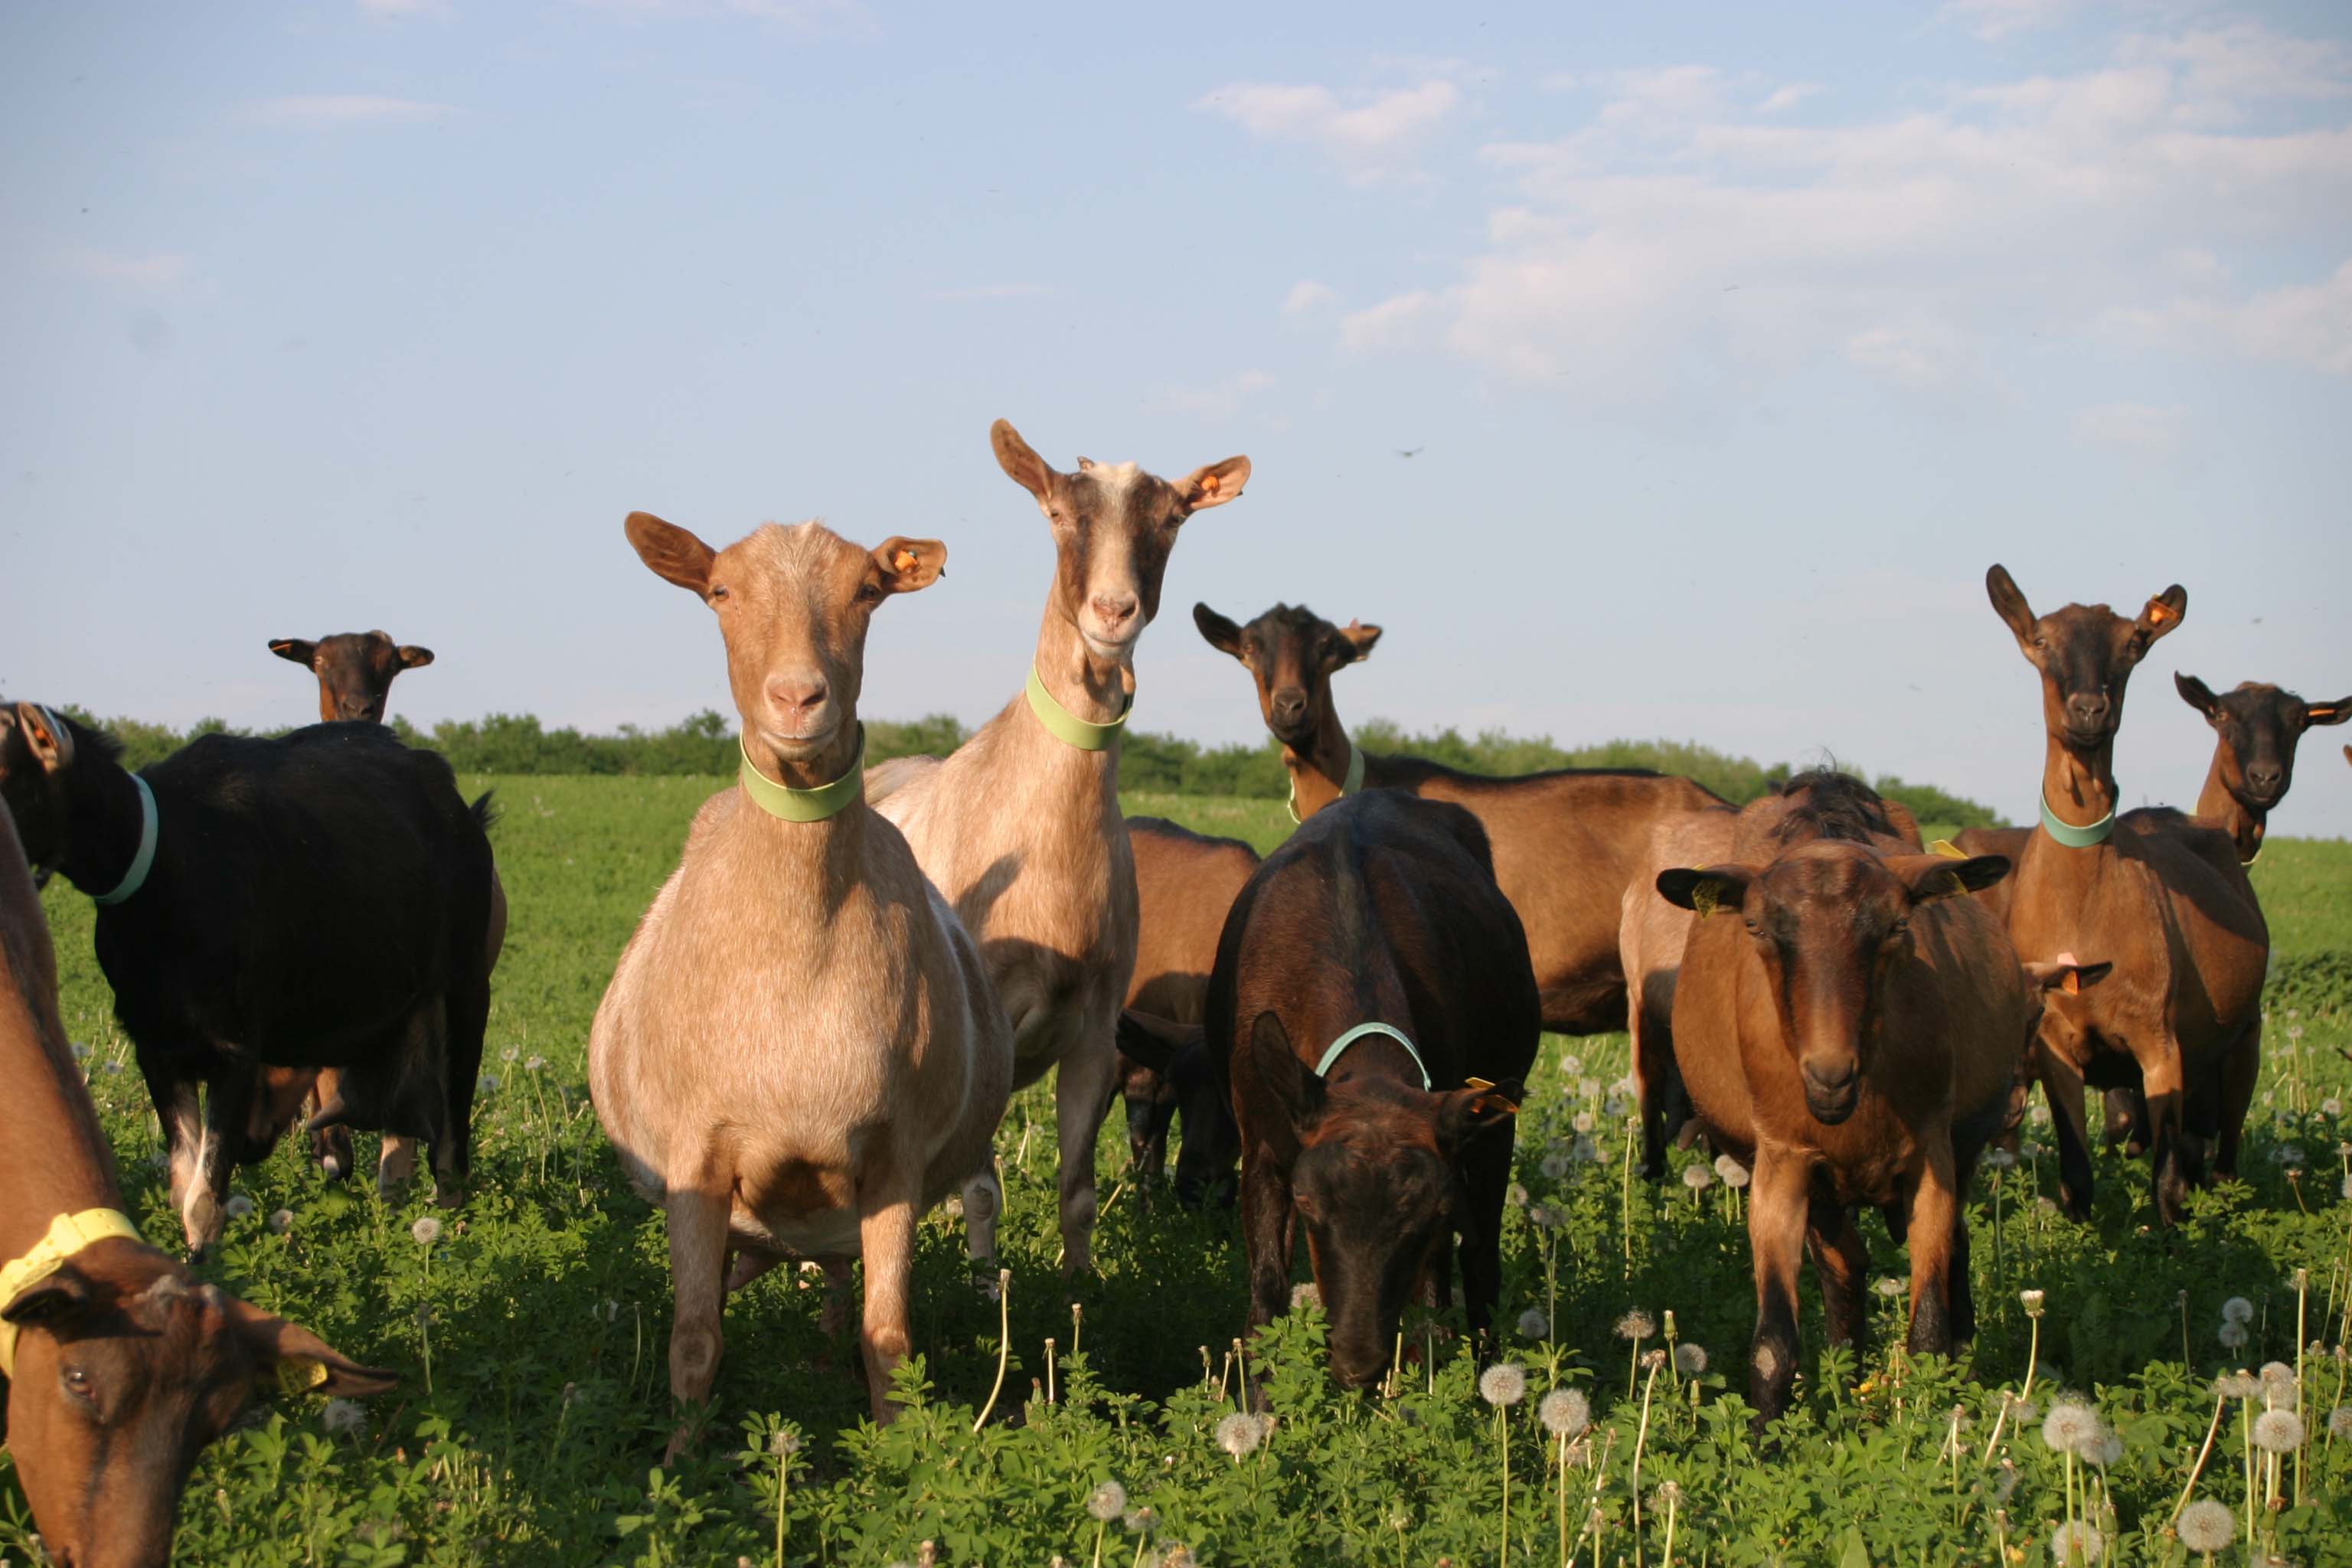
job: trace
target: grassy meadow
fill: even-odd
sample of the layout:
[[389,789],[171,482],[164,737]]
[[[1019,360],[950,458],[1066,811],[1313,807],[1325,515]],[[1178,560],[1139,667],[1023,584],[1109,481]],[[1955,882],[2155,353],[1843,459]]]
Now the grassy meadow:
[[[2154,1229],[2143,1166],[2104,1154],[2094,1224],[2062,1219],[2040,1106],[2015,1168],[1984,1173],[1973,1195],[1980,1337],[1953,1363],[1902,1357],[1902,1292],[1873,1296],[1875,1349],[1825,1351],[1809,1278],[1799,1398],[1769,1443],[1750,1436],[1742,1393],[1753,1309],[1740,1194],[1690,1153],[1660,1186],[1630,1178],[1624,1037],[1548,1040],[1520,1125],[1503,1314],[1525,1398],[1486,1404],[1460,1339],[1439,1331],[1391,1397],[1340,1395],[1321,1377],[1319,1314],[1307,1305],[1242,1351],[1270,1390],[1273,1426],[1232,1421],[1244,1296],[1238,1228],[1126,1182],[1117,1110],[1097,1151],[1105,1204],[1095,1276],[1066,1288],[1055,1266],[1053,1102],[1043,1086],[1018,1096],[1002,1129],[1010,1335],[966,1263],[961,1223],[937,1213],[921,1226],[906,1415],[886,1431],[869,1426],[854,1345],[822,1333],[814,1282],[779,1268],[731,1300],[717,1393],[699,1448],[667,1472],[668,1274],[663,1223],[623,1183],[585,1096],[584,1038],[614,960],[714,780],[493,778],[507,815],[495,835],[512,917],[493,1006],[470,1199],[440,1215],[421,1184],[383,1205],[367,1178],[329,1186],[289,1143],[236,1182],[248,1200],[205,1273],[365,1362],[404,1369],[399,1390],[352,1408],[283,1398],[202,1458],[181,1509],[180,1560],[239,1568],[319,1564],[1203,1563],[1580,1563],[2039,1564],[2070,1518],[2096,1532],[2089,1562],[2195,1562],[2170,1526],[2184,1489],[2227,1508],[2233,1539],[2211,1562],[2266,1562],[2246,1538],[2297,1564],[2352,1563],[2352,1421],[2344,1347],[2352,1296],[2352,1175],[2341,1100],[2352,1078],[2352,844],[2274,839],[2255,872],[2275,940],[2264,1064],[2243,1184],[2197,1194],[2186,1226]],[[145,1233],[176,1249],[152,1110],[90,949],[91,904],[60,880],[46,895],[59,950],[65,1011]],[[2264,1397],[2216,1396],[2216,1375],[2272,1362],[2298,1369],[2304,1439],[2275,1458],[2250,1444]],[[1138,795],[1129,806],[1271,847],[1289,827],[1280,802]],[[2054,1452],[2042,1428],[2062,1391],[2092,1405],[2118,1444],[2095,1461]],[[29,1517],[0,1460],[0,1558],[30,1557]],[[1591,1426],[1554,1437],[1536,1407],[1556,1387],[1589,1400]],[[1874,1215],[1864,1222],[1884,1282],[1908,1273]],[[1009,1364],[989,1423],[975,1435],[1004,1339]],[[2224,1301],[2241,1298],[2242,1343],[2223,1343]],[[1678,1354],[1655,1371],[1639,1362],[1671,1331]],[[444,1229],[427,1245],[411,1226],[437,1214]]]

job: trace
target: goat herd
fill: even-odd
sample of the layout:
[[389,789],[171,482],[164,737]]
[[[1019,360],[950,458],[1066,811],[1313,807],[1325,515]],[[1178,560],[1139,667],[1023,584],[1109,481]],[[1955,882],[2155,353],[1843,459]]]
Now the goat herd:
[[[2038,829],[1970,831],[1929,849],[1906,810],[1844,774],[1809,773],[1741,809],[1686,780],[1626,769],[1490,779],[1354,747],[1332,703],[1331,677],[1372,652],[1381,629],[1279,605],[1244,626],[1196,605],[1201,634],[1251,671],[1304,826],[1272,856],[1118,811],[1118,746],[1134,695],[1133,654],[1184,521],[1241,495],[1251,465],[1237,456],[1169,482],[1128,464],[1053,468],[1002,421],[994,456],[1045,514],[1058,558],[1024,690],[950,756],[863,765],[863,651],[874,610],[940,577],[945,546],[900,537],[864,550],[815,523],[763,527],[722,551],[648,513],[625,522],[639,558],[716,614],[741,728],[739,784],[712,796],[619,962],[587,1043],[593,1103],[631,1182],[666,1214],[677,1300],[669,1376],[680,1402],[705,1400],[719,1363],[723,1296],[783,1260],[817,1260],[838,1328],[864,1262],[861,1352],[875,1418],[909,1341],[908,1285],[919,1215],[959,1194],[973,1258],[991,1258],[1001,1202],[992,1142],[1011,1091],[1055,1069],[1063,1267],[1088,1268],[1097,1131],[1121,1091],[1136,1161],[1156,1171],[1172,1115],[1185,1117],[1177,1190],[1239,1202],[1255,1326],[1288,1308],[1294,1238],[1303,1230],[1341,1384],[1371,1384],[1392,1365],[1406,1304],[1449,1301],[1457,1237],[1468,1327],[1484,1331],[1496,1306],[1516,1106],[1543,1032],[1632,1031],[1646,1173],[1678,1129],[1750,1166],[1758,1309],[1750,1393],[1764,1418],[1784,1406],[1796,1364],[1795,1274],[1810,1249],[1837,1337],[1861,1319],[1860,1205],[1879,1205],[1911,1248],[1911,1347],[1936,1352],[1971,1334],[1965,1198],[1979,1151],[2015,1126],[2032,1077],[2049,1094],[2068,1209],[2091,1198],[2084,1086],[2108,1090],[2107,1132],[2149,1152],[2158,1216],[2174,1220],[2188,1185],[2232,1170],[2257,1068],[2267,931],[2246,873],[2304,730],[2352,713],[2255,684],[2221,695],[2176,678],[2221,737],[2197,812],[2117,811],[2111,752],[2130,672],[2186,611],[2177,585],[2130,617],[2079,604],[2037,617],[2003,568],[1987,576],[1993,605],[2041,679],[2047,748]],[[467,804],[442,757],[404,746],[380,722],[392,678],[433,658],[377,633],[270,645],[319,676],[322,722],[273,740],[212,734],[135,774],[108,735],[34,702],[0,705],[0,935],[12,984],[1,989],[0,1357],[15,1468],[49,1546],[69,1562],[162,1562],[193,1460],[261,1387],[373,1394],[394,1380],[226,1293],[138,1237],[58,1015],[54,956],[31,870],[58,871],[97,902],[96,951],[162,1121],[173,1202],[195,1255],[221,1235],[230,1177],[301,1120],[330,1177],[352,1169],[351,1129],[381,1130],[387,1192],[428,1144],[437,1203],[460,1202],[491,982],[507,921],[484,799]]]

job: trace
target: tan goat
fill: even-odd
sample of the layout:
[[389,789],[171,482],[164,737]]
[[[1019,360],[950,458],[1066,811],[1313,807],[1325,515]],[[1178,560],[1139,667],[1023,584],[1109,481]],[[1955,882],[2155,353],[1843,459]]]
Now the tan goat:
[[876,807],[903,828],[920,862],[978,941],[1014,1032],[1015,1082],[1031,1083],[1056,1066],[1060,1216],[1066,1273],[1087,1268],[1096,1209],[1094,1147],[1118,1078],[1115,1030],[1137,955],[1138,902],[1129,835],[1118,804],[1118,740],[1136,689],[1131,660],[1137,638],[1157,613],[1165,563],[1189,515],[1237,497],[1251,473],[1247,458],[1232,457],[1171,483],[1129,464],[1103,466],[1080,458],[1076,473],[1055,471],[1002,419],[991,428],[995,456],[1006,473],[1033,495],[1051,526],[1058,558],[1027,688],[948,759],[899,759],[875,768],[867,785]]
[[946,551],[938,542],[894,538],[869,553],[816,523],[764,527],[720,552],[661,519],[633,512],[629,541],[654,573],[700,595],[718,616],[743,734],[740,779],[698,812],[680,860],[626,947],[595,1018],[589,1047],[590,1086],[600,1118],[635,1185],[667,1212],[677,1302],[670,1363],[672,1393],[689,1406],[708,1397],[719,1357],[722,1294],[787,1256],[821,1260],[835,1284],[827,1321],[838,1321],[852,1258],[865,1261],[862,1352],[874,1418],[887,1421],[889,1372],[908,1352],[908,1289],[919,1215],[963,1185],[975,1257],[992,1253],[999,1197],[988,1165],[1013,1073],[1009,1030],[974,944],[921,871],[902,834],[863,801],[858,702],[869,616],[885,596],[923,589],[939,575]]

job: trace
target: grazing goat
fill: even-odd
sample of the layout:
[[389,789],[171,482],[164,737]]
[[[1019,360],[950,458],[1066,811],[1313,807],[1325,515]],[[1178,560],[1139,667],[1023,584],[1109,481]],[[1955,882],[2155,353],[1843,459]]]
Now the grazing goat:
[[1002,419],[990,433],[999,466],[1033,496],[1050,526],[1057,559],[1024,695],[1017,697],[947,759],[903,758],[875,767],[867,784],[875,807],[903,829],[924,870],[951,902],[980,947],[1014,1032],[1016,1087],[1055,1069],[1063,1269],[1087,1271],[1096,1211],[1095,1146],[1118,1077],[1116,1026],[1136,959],[1138,911],[1131,847],[1118,803],[1118,743],[1134,698],[1133,651],[1143,629],[1156,616],[1166,563],[1187,518],[1239,496],[1251,472],[1246,457],[1227,458],[1171,483],[1137,468],[1078,460],[1076,472],[1055,471]]
[[[1255,849],[1238,839],[1203,836],[1158,817],[1129,817],[1139,910],[1138,958],[1126,1001],[1126,1010],[1175,1026],[1200,1025],[1219,939],[1234,901],[1261,861]],[[1237,1150],[1229,1110],[1212,1085],[1197,1033],[1171,1051],[1163,1030],[1140,1040],[1124,1016],[1118,1032],[1122,1053],[1120,1090],[1126,1106],[1131,1159],[1139,1177],[1156,1178],[1163,1172],[1167,1132],[1180,1110],[1184,1119],[1184,1138],[1179,1159],[1176,1190],[1189,1201],[1196,1200],[1228,1170]]]
[[1816,837],[1765,858],[1668,869],[1654,883],[1664,900],[1696,913],[1673,994],[1673,1045],[1684,1083],[1710,1137],[1754,1172],[1748,1222],[1758,1299],[1749,1390],[1759,1428],[1784,1409],[1796,1365],[1795,1272],[1808,1249],[1822,1280],[1832,1341],[1860,1339],[1868,1260],[1853,1219],[1857,1205],[1896,1205],[1912,1257],[1910,1349],[1941,1354],[1974,1331],[1962,1202],[1978,1153],[2003,1123],[2037,1005],[2026,976],[1991,913],[1960,895],[2008,873],[2007,861],[1918,854],[1898,838],[1875,831],[1862,837]]
[[[626,536],[651,571],[702,598],[717,616],[742,730],[740,782],[703,805],[680,858],[625,951],[594,1019],[589,1047],[590,1092],[633,1185],[666,1211],[677,1308],[668,1359],[673,1395],[690,1407],[709,1396],[720,1355],[723,1294],[787,1257],[818,1259],[828,1273],[827,1328],[845,1313],[852,1259],[865,1263],[861,1345],[873,1418],[888,1421],[890,1372],[909,1352],[908,1295],[919,1216],[961,1186],[975,1257],[990,1255],[1001,1197],[988,1167],[1013,1075],[1010,1034],[975,947],[894,826],[865,804],[858,708],[869,619],[885,598],[929,586],[947,553],[937,541],[894,538],[868,552],[815,523],[763,527],[723,551],[642,511],[627,518]],[[669,1446],[673,1458],[691,1436],[683,1425]]]
[[1333,1374],[1344,1387],[1371,1384],[1388,1368],[1409,1298],[1438,1309],[1450,1300],[1456,1232],[1468,1327],[1484,1334],[1499,1294],[1501,1219],[1521,1082],[1535,1059],[1542,1020],[1520,921],[1494,881],[1487,839],[1476,818],[1458,806],[1384,790],[1357,795],[1317,814],[1264,863],[1235,901],[1221,939],[1204,1019],[1209,1062],[1236,1116],[1242,1146],[1241,1210],[1250,1277],[1249,1324],[1255,1329],[1289,1307],[1294,1236],[1302,1229],[1329,1329]]
[[429,666],[435,659],[432,650],[421,647],[394,644],[387,633],[376,631],[334,635],[319,641],[295,638],[272,639],[268,646],[271,653],[312,671],[317,676],[321,722],[353,721],[383,723],[392,681],[404,670]]
[[1368,658],[1382,633],[1377,626],[1337,626],[1305,608],[1278,605],[1243,627],[1202,605],[1194,606],[1195,624],[1210,645],[1234,657],[1252,673],[1265,725],[1279,742],[1292,782],[1292,814],[1301,821],[1354,790],[1392,787],[1464,806],[1479,818],[1491,843],[1497,880],[1520,917],[1543,999],[1544,1027],[1557,1033],[1587,1034],[1625,1027],[1628,993],[1619,945],[1622,894],[1634,877],[1654,826],[1675,815],[1725,804],[1692,780],[1640,770],[1575,769],[1500,779],[1466,773],[1414,757],[1368,753],[1354,746],[1335,711],[1329,680],[1339,669]]
[[126,1215],[108,1147],[60,1025],[50,936],[10,814],[0,811],[0,1073],[9,1087],[0,1104],[0,1398],[5,1396],[7,1449],[49,1558],[79,1568],[156,1568],[169,1560],[177,1499],[202,1447],[230,1428],[257,1394],[278,1386],[352,1396],[391,1388],[393,1373],[354,1364],[308,1331],[195,1279],[183,1266],[140,1240]]
[[2091,993],[2053,996],[2039,1038],[2038,1068],[2053,1112],[2063,1205],[2074,1217],[2087,1217],[2093,1190],[2083,1099],[2084,1085],[2145,1095],[2158,1221],[2176,1223],[2188,1185],[2202,1179],[2203,1144],[2218,1138],[2216,1169],[2231,1173],[2259,1061],[2259,997],[2268,959],[2267,926],[2227,834],[2166,811],[2134,812],[2118,826],[2112,754],[2129,676],[2153,644],[2184,617],[2187,595],[2176,584],[2128,619],[2102,605],[2074,605],[2037,617],[2004,567],[1987,572],[1988,596],[2041,681],[2045,735],[2040,822],[2020,849],[2006,926],[2018,954],[2035,963],[2064,952],[2095,952],[2115,965],[2109,980]]
[[16,704],[0,738],[0,786],[33,859],[55,866],[99,903],[94,942],[165,1131],[173,1196],[191,1247],[200,1251],[219,1235],[233,1166],[268,1153],[254,1137],[266,1068],[341,1068],[339,1092],[311,1121],[312,1131],[339,1124],[405,1133],[433,1143],[436,1202],[454,1205],[470,1163],[470,1119],[490,997],[488,957],[493,888],[487,794],[468,808],[441,756],[404,746],[377,724],[320,724],[276,739],[206,734],[135,776],[122,767],[112,739],[32,703]]

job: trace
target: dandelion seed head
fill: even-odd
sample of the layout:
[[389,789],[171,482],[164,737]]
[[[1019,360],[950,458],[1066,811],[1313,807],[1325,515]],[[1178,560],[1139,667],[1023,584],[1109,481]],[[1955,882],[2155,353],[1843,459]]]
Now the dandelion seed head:
[[1675,1368],[1679,1374],[1685,1377],[1697,1377],[1706,1372],[1708,1363],[1708,1354],[1703,1346],[1692,1342],[1684,1342],[1676,1346],[1674,1357]]
[[1517,1331],[1523,1339],[1538,1341],[1548,1339],[1550,1333],[1550,1324],[1547,1314],[1539,1308],[1530,1308],[1521,1313],[1517,1321]]
[[2102,1468],[2110,1467],[2121,1459],[2124,1453],[2124,1444],[2119,1435],[2113,1429],[2103,1426],[2095,1439],[2085,1446],[2080,1457]]
[[1545,1430],[1555,1437],[1575,1437],[1589,1426],[1591,1415],[1588,1398],[1581,1391],[1559,1386],[1546,1394],[1538,1405],[1538,1416]]
[[225,1209],[229,1219],[240,1219],[253,1214],[255,1207],[253,1200],[244,1194],[233,1194],[228,1199]]
[[1322,1304],[1318,1286],[1312,1280],[1294,1285],[1291,1294],[1291,1309],[1296,1310],[1311,1308],[1319,1310]]
[[1694,1163],[1684,1168],[1681,1178],[1684,1184],[1695,1194],[1702,1192],[1713,1184],[1714,1177],[1711,1169],[1707,1165]]
[[1529,1201],[1529,1194],[1524,1185],[1513,1182],[1507,1190],[1507,1201],[1513,1206],[1525,1208]]
[[2271,1152],[2272,1161],[2284,1168],[2295,1168],[2304,1165],[2305,1162],[2305,1151],[2297,1144],[2287,1143],[2275,1146]]
[[1615,1322],[1614,1331],[1619,1337],[1636,1342],[1648,1338],[1656,1331],[1654,1321],[1647,1311],[1637,1308],[1624,1312]]
[[1682,1495],[1682,1489],[1677,1483],[1670,1479],[1661,1483],[1654,1494],[1656,1505],[1662,1510],[1672,1507],[1679,1502]]
[[2217,1331],[2217,1340],[2226,1350],[2236,1350],[2244,1347],[2249,1340],[2248,1330],[2244,1324],[2233,1321],[2224,1321]]
[[1602,1087],[1597,1079],[1587,1077],[1579,1079],[1578,1092],[1580,1097],[1588,1100],[1596,1099],[1601,1094]]
[[2017,1156],[2006,1149],[1995,1148],[1985,1156],[1986,1162],[1990,1168],[1997,1172],[2002,1172],[2013,1168],[2018,1163]]
[[335,1397],[328,1401],[321,1412],[321,1423],[329,1432],[341,1435],[357,1431],[365,1425],[365,1410],[357,1401]]
[[1580,1134],[1590,1134],[1594,1131],[1598,1122],[1591,1110],[1582,1110],[1576,1113],[1571,1120],[1571,1127],[1573,1131]]
[[524,1065],[527,1070],[536,1072],[543,1069],[546,1064],[543,1056],[534,1055],[528,1058]]
[[2074,1401],[2061,1401],[2053,1405],[2042,1423],[2042,1433],[2045,1444],[2053,1451],[2081,1453],[2084,1444],[2095,1438],[2100,1426],[2096,1414],[2086,1405]]
[[2235,1517],[2229,1506],[2211,1499],[2199,1499],[2181,1510],[2177,1526],[2179,1541],[2189,1551],[2200,1553],[2210,1553],[2225,1550],[2235,1537]]
[[1580,1056],[1571,1054],[1563,1058],[1560,1066],[1564,1077],[1572,1079],[1582,1076],[1584,1065]]
[[1713,1166],[1718,1177],[1727,1186],[1736,1190],[1746,1187],[1751,1179],[1749,1171],[1727,1152],[1717,1155]]
[[2262,1391],[2259,1380],[2242,1373],[2226,1374],[2216,1380],[2214,1389],[2217,1397],[2222,1399],[2237,1398],[2243,1399],[2252,1398]]
[[1892,1299],[1901,1294],[1904,1289],[1902,1281],[1891,1276],[1880,1278],[1875,1283],[1875,1289],[1878,1294],[1885,1298]]
[[2253,1424],[2252,1436],[2254,1446],[2271,1453],[2291,1453],[2301,1446],[2305,1436],[2305,1426],[2299,1415],[2285,1409],[2271,1409],[2258,1415]]
[[2026,1289],[2020,1291],[2020,1299],[2022,1306],[2029,1317],[2038,1317],[2042,1313],[2046,1292],[2040,1289]]
[[768,1453],[777,1457],[789,1457],[796,1453],[802,1446],[800,1436],[789,1428],[781,1428],[772,1434],[767,1446]]
[[2254,1315],[2254,1306],[2249,1300],[2242,1296],[2234,1296],[2222,1302],[2221,1316],[2224,1321],[2249,1323]]
[[498,1075],[491,1073],[482,1073],[478,1076],[478,1089],[483,1093],[493,1092],[499,1089],[500,1080]]
[[2264,1384],[2291,1384],[2296,1383],[2296,1374],[2294,1369],[2282,1362],[2273,1361],[2263,1365],[2257,1374]]
[[427,1215],[419,1218],[410,1226],[413,1238],[420,1245],[428,1247],[437,1242],[442,1234],[442,1223],[436,1216]]
[[2104,1552],[2105,1540],[2101,1532],[2085,1521],[2074,1521],[2062,1525],[2053,1532],[2049,1545],[2053,1561],[2061,1564],[2097,1563]]
[[1527,1386],[1526,1371],[1516,1363],[1498,1363],[1486,1368],[1478,1380],[1480,1396],[1490,1405],[1506,1407],[1517,1404],[1525,1395]]
[[1559,1182],[1566,1176],[1570,1167],[1570,1161],[1565,1152],[1548,1153],[1540,1163],[1538,1167],[1545,1179],[1553,1182]]
[[289,1231],[294,1218],[292,1211],[287,1208],[280,1208],[270,1215],[267,1222],[268,1227],[273,1233],[283,1235]]
[[510,1045],[502,1049],[500,1053],[500,1059],[505,1062],[511,1063],[517,1061],[520,1054],[518,1047]]
[[1148,1505],[1141,1505],[1126,1512],[1121,1519],[1122,1527],[1130,1532],[1146,1533],[1156,1527],[1158,1517],[1156,1510]]
[[1127,1494],[1124,1486],[1115,1479],[1107,1479],[1091,1489],[1087,1500],[1087,1511],[1097,1521],[1106,1524],[1124,1514],[1127,1505]]
[[2330,1118],[2339,1118],[2342,1114],[2342,1101],[2336,1097],[2331,1096],[2325,1099],[2320,1102],[2319,1109],[2322,1113]]
[[1215,1427],[1215,1441],[1222,1449],[1237,1459],[1255,1450],[1263,1441],[1264,1433],[1256,1416],[1246,1413],[1235,1412],[1225,1415]]

